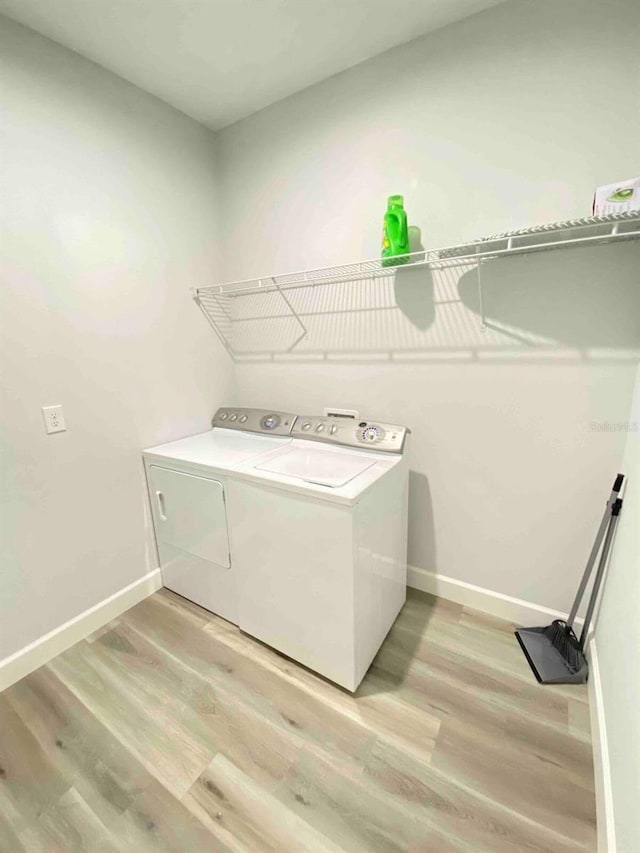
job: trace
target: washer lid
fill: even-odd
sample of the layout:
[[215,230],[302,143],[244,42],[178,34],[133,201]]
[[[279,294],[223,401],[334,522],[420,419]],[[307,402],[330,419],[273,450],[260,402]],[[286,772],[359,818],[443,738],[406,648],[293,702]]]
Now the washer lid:
[[254,467],[257,469],[292,477],[308,482],[335,488],[343,486],[369,468],[376,464],[376,460],[356,454],[331,452],[313,448],[292,448]]

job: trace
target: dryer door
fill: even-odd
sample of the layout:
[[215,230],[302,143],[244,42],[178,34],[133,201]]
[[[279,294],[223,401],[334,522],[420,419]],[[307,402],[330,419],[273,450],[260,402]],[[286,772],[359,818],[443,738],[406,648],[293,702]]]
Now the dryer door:
[[149,469],[150,494],[156,534],[160,542],[214,563],[225,568],[230,568],[230,557],[224,489],[219,481],[152,465]]

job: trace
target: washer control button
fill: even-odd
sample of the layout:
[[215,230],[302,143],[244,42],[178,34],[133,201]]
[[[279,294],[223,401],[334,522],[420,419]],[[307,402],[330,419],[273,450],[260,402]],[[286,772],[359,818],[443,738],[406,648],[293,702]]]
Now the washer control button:
[[224,421],[225,420],[228,418],[228,413],[226,412],[222,412],[219,417],[219,419]]
[[304,431],[308,431],[311,427],[311,423],[310,422],[306,422],[301,425],[301,429]]
[[315,431],[318,433],[324,431],[325,427],[323,423],[321,423],[316,426]]
[[262,418],[261,423],[262,428],[269,430],[275,429],[280,423],[280,418],[275,414],[268,414]]
[[332,436],[333,435],[337,432],[338,428],[336,424],[332,424],[329,428],[329,432]]
[[229,417],[229,419],[230,421],[234,422],[236,421],[238,417],[236,413],[232,413]]
[[369,426],[364,429],[361,433],[361,438],[366,441],[376,441],[380,436],[380,431],[379,427],[375,426]]
[[239,417],[239,423],[245,423],[247,420],[247,415],[245,414]]

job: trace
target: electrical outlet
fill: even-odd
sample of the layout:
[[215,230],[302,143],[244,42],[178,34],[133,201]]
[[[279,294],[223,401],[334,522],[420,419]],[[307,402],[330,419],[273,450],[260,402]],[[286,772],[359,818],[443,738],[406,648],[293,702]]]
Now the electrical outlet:
[[56,433],[66,431],[66,427],[62,405],[50,406],[42,407],[42,411],[44,420],[45,427],[47,434]]

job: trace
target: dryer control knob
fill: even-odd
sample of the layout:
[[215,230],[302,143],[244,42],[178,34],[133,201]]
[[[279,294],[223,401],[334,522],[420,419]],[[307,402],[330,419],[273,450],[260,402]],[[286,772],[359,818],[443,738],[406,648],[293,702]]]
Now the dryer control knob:
[[239,423],[245,423],[247,420],[247,415],[242,415],[239,419]]
[[226,420],[228,417],[228,413],[226,412],[222,412],[220,415],[220,420]]
[[232,413],[229,417],[229,420],[232,421],[236,421],[238,416],[237,415],[236,413]]
[[332,424],[329,429],[329,433],[332,435],[333,435],[337,432],[338,428],[336,424]]
[[324,424],[321,423],[317,425],[315,431],[318,433],[324,431]]
[[301,425],[301,429],[304,431],[308,431],[311,427],[311,423],[310,422],[306,422]]

